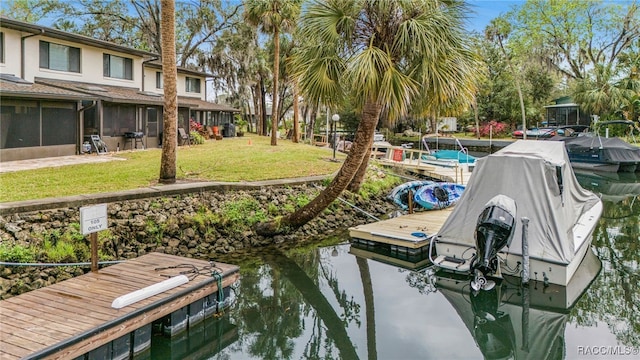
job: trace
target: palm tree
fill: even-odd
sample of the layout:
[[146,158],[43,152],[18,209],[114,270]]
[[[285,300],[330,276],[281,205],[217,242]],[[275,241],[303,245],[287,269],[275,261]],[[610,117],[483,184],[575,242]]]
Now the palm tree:
[[[321,103],[335,109],[348,100],[361,112],[361,120],[356,131],[354,144],[333,181],[312,201],[294,213],[272,222],[260,224],[256,229],[260,234],[271,235],[301,226],[319,214],[348,187],[359,171],[363,174],[367,166],[375,129],[383,109],[392,118],[397,118],[407,113],[412,102],[424,92],[432,89],[431,79],[452,76],[452,82],[457,80],[455,63],[467,64],[462,68],[469,69],[474,59],[466,45],[462,21],[466,8],[462,1],[417,0],[413,1],[387,0],[330,0],[314,1],[304,9],[299,27],[300,45],[293,59],[295,76],[299,81],[301,92],[308,103]],[[442,87],[434,90],[436,96]],[[455,62],[443,60],[455,58]]]
[[629,50],[619,56],[619,61],[616,67],[606,67],[598,64],[594,67],[592,76],[578,80],[573,95],[574,100],[585,110],[591,113],[600,115],[602,120],[609,119],[623,118],[629,120],[640,121],[640,55],[638,51]]
[[175,41],[175,0],[161,0],[161,20],[162,62],[164,87],[163,136],[160,173],[159,182],[166,184],[171,184],[176,182],[176,158],[177,136],[177,75]]
[[280,48],[280,41],[279,39],[281,31],[288,31],[292,29],[298,17],[301,6],[301,0],[245,0],[245,17],[252,25],[260,25],[263,32],[269,33],[273,34],[274,52],[273,79],[272,112],[272,124],[271,145],[277,146],[278,119],[277,111],[278,107],[278,91]]

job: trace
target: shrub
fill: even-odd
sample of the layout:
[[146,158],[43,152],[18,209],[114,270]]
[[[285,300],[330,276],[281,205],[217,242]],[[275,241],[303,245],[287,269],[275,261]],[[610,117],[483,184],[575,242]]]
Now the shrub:
[[[488,137],[491,131],[493,136],[505,136],[509,134],[509,125],[505,123],[501,122],[493,121],[480,125],[480,136]],[[475,126],[471,131],[475,133],[476,131]]]
[[220,224],[228,227],[237,231],[242,231],[247,229],[259,222],[267,220],[267,215],[260,207],[260,203],[256,200],[252,198],[246,198],[225,204],[222,209],[219,220]]
[[196,144],[201,145],[199,144],[204,144],[205,140],[204,136],[200,133],[195,131],[191,131],[191,133],[190,133],[193,139],[192,144]]
[[0,244],[0,261],[8,262],[27,263],[35,262],[35,252],[32,248],[23,246],[22,245],[8,246],[4,244]]
[[72,223],[64,233],[59,230],[54,230],[43,233],[43,245],[38,255],[45,261],[58,262],[66,262],[87,261],[90,257],[90,250],[88,242],[81,233],[79,223]]

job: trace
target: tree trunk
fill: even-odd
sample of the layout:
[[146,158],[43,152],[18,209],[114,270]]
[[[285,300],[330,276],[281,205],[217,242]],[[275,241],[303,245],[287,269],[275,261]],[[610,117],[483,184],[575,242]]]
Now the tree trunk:
[[260,89],[261,95],[260,99],[261,103],[261,117],[262,121],[261,126],[261,131],[260,135],[266,136],[267,132],[267,125],[266,104],[266,93],[264,83],[264,79],[261,73],[260,78]]
[[288,281],[292,284],[301,295],[305,302],[311,306],[326,327],[327,331],[327,338],[333,340],[339,352],[336,357],[340,359],[353,360],[359,359],[357,352],[346,330],[342,320],[324,294],[319,290],[314,281],[296,262],[290,259],[280,252],[273,252],[262,256],[264,261],[286,277]]
[[372,136],[366,153],[356,173],[347,188],[347,190],[355,193],[359,190],[365,178],[368,166],[369,158],[370,160],[372,150],[373,142],[373,136]]
[[273,93],[272,114],[271,118],[272,122],[271,145],[276,146],[277,145],[278,131],[278,89],[280,45],[279,38],[279,30],[277,26],[275,26],[274,31],[274,56],[273,79]]
[[299,112],[298,91],[297,81],[294,80],[293,87],[293,113],[294,111],[293,128],[292,140],[295,144],[299,142],[299,120],[300,116]]
[[375,130],[382,107],[380,103],[370,99],[365,104],[363,110],[362,117],[355,134],[354,143],[343,164],[331,183],[315,198],[309,203],[295,212],[280,219],[264,223],[257,224],[255,229],[258,234],[264,236],[271,236],[291,231],[296,229],[314,218],[330,205],[346,188],[352,180],[363,161],[364,157],[370,150]]
[[513,66],[509,57],[503,45],[502,40],[500,40],[499,44],[508,66],[510,70],[514,77],[515,83],[517,89],[521,111],[522,131],[524,141],[527,139],[526,129],[527,131],[526,122],[526,113],[524,104],[523,95],[521,87],[519,74],[515,70],[514,66]]
[[259,95],[260,94],[259,87],[259,83],[257,83],[251,87],[253,98],[253,102],[254,108],[253,115],[255,123],[255,131],[257,135],[260,135],[261,123],[262,119],[261,117]]
[[310,117],[308,118],[310,119],[309,124],[307,129],[307,133],[311,144],[314,145],[314,138],[315,134],[314,133],[315,123],[317,115],[317,104],[314,104],[312,108]]
[[480,139],[480,132],[479,117],[479,113],[477,101],[477,97],[478,96],[474,97],[473,105],[475,122],[475,130],[477,139]]
[[176,180],[176,159],[177,137],[177,75],[175,41],[175,4],[174,0],[161,0],[161,25],[162,47],[162,67],[164,86],[163,132],[161,162],[159,182],[165,184],[173,184]]
[[363,290],[365,306],[367,349],[368,359],[373,360],[378,360],[377,351],[375,317],[374,294],[370,271],[367,260],[363,258],[356,256],[356,261],[359,269]]
[[253,131],[253,126],[254,116],[252,115],[249,100],[246,100],[246,104],[244,100],[243,103],[247,116],[245,120],[247,123],[247,132],[252,133]]

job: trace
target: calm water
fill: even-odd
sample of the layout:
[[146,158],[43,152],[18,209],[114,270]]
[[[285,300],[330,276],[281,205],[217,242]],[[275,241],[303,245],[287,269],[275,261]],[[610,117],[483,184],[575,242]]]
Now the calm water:
[[[439,276],[429,269],[409,270],[422,267],[426,262],[415,258],[402,260],[403,267],[390,263],[387,257],[343,244],[318,249],[264,252],[250,265],[244,265],[234,305],[219,319],[210,319],[187,334],[168,340],[154,336],[151,358],[158,359],[500,359],[638,359],[640,346],[640,279],[638,242],[640,237],[640,179],[636,176],[601,176],[577,174],[583,187],[602,194],[605,209],[593,241],[593,251],[601,261],[601,270],[591,278],[587,275],[595,266],[580,269],[585,284],[565,290],[534,283],[524,290],[514,281],[505,281],[497,290],[474,296],[469,293],[468,281]],[[565,304],[577,299],[571,308]]]

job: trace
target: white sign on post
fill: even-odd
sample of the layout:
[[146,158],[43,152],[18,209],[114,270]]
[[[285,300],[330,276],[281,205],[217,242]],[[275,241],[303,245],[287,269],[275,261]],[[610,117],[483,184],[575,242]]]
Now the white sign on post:
[[107,204],[99,204],[99,205],[83,207],[80,208],[80,221],[82,233],[84,235],[94,233],[99,231],[106,230],[108,226],[107,217]]

